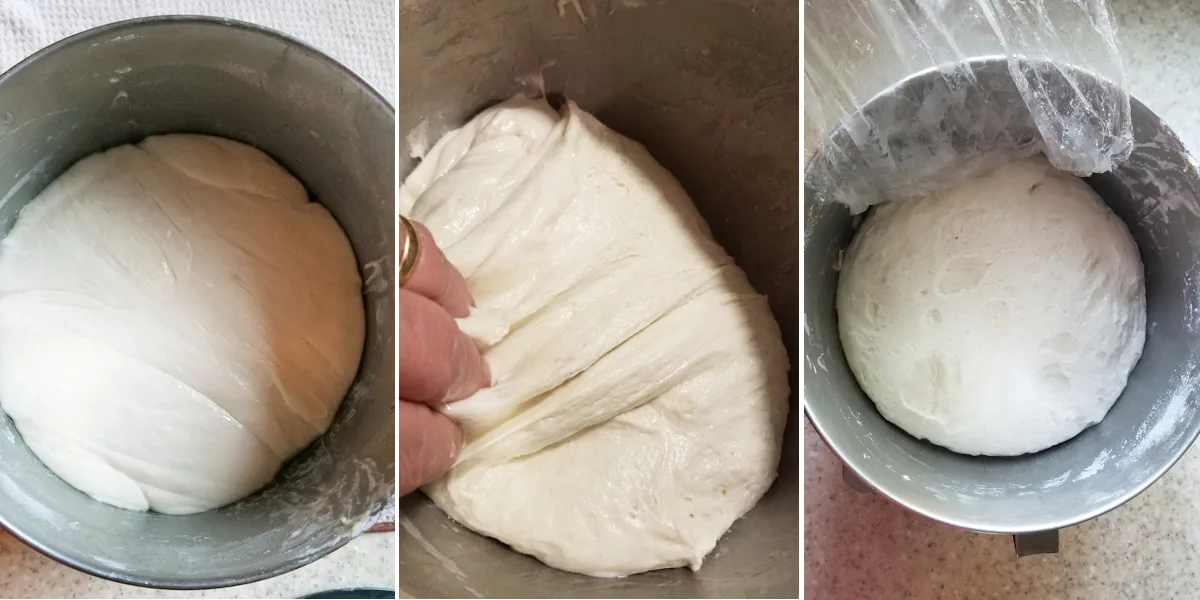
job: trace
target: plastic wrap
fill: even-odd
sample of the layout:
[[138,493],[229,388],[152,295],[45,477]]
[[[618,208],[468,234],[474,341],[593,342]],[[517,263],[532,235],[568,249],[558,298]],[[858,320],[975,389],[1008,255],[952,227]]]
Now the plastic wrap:
[[1112,16],[1104,0],[807,0],[805,7],[805,69],[806,193],[815,192],[817,202],[843,202],[857,214],[878,201],[919,195],[956,182],[975,171],[1019,156],[1043,151],[1057,168],[1082,176],[1108,171],[1129,156],[1132,146],[1129,96]]

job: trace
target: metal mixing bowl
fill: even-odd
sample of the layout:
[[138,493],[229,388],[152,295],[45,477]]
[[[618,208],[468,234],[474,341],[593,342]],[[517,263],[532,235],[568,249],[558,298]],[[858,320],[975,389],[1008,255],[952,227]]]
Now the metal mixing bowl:
[[394,237],[394,111],[375,90],[340,64],[297,40],[247,24],[207,18],[167,17],[121,22],[76,35],[39,52],[0,76],[0,233],[10,229],[20,208],[73,163],[96,151],[166,132],[195,132],[227,137],[262,148],[299,178],[346,230],[364,274],[368,334],[359,374],[329,431],[296,459],[264,490],[231,506],[186,517],[126,511],[91,499],[63,482],[34,457],[7,418],[0,419],[0,525],[33,547],[61,562],[96,575],[139,585],[179,588],[215,587],[249,582],[292,570],[329,553],[359,534],[394,489],[394,294],[392,285]]
[[[982,143],[981,149],[1004,155],[1007,149],[1041,139],[1003,59],[984,59],[972,63],[979,84],[952,93],[943,74],[935,69],[912,76],[863,105],[861,116],[879,126],[852,144],[846,129],[835,131],[834,142],[844,147],[858,147],[858,154],[819,157],[807,166],[805,197],[805,410],[814,427],[853,473],[875,490],[906,507],[934,519],[976,531],[1020,534],[1047,532],[1056,549],[1055,531],[1110,511],[1148,487],[1180,458],[1200,433],[1200,411],[1196,411],[1200,377],[1200,240],[1200,172],[1181,142],[1161,120],[1137,100],[1132,100],[1133,152],[1116,170],[1086,180],[1127,225],[1138,245],[1145,268],[1148,328],[1144,351],[1124,391],[1104,420],[1068,441],[1042,452],[1014,457],[977,457],[958,454],[912,437],[885,420],[859,386],[848,368],[839,339],[835,302],[840,256],[854,234],[854,220],[844,206],[820,201],[836,191],[809,186],[810,181],[871,181],[870,167],[920,171],[919,157],[907,164],[902,157],[931,156],[930,140],[952,140],[963,148]],[[1073,73],[1085,94],[1104,93],[1108,83],[1066,67],[1050,65],[1043,73],[1048,88],[1073,93],[1062,73]],[[916,112],[932,106],[953,107],[939,123],[922,123]],[[981,136],[963,134],[980,123],[990,123]]]
[[[542,83],[548,93],[568,96],[613,128],[641,142],[687,189],[717,238],[747,274],[756,289],[768,296],[794,366],[798,363],[798,291],[798,2],[752,0],[578,1],[582,19],[571,2],[556,3],[548,0],[407,0],[400,9],[400,173],[404,177],[416,164],[409,153],[461,124],[486,106]],[[674,569],[609,580],[561,572],[453,523],[420,493],[401,499],[399,518],[400,591],[418,597],[795,597],[799,589],[798,411],[795,394],[777,481],[755,509],[733,526],[698,572]]]

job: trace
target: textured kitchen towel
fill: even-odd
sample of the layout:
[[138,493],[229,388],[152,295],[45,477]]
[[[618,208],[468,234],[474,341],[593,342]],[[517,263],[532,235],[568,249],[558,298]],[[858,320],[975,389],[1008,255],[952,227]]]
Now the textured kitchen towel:
[[396,46],[396,0],[0,0],[0,70],[5,70],[34,52],[65,37],[103,24],[139,17],[169,14],[207,15],[242,20],[278,30],[311,44],[348,66],[366,79],[394,104],[397,89]]
[[[396,0],[0,0],[0,71],[5,70],[36,51],[63,38],[103,24],[139,17],[173,14],[214,16],[246,21],[281,31],[314,46],[350,67],[374,86],[394,104],[397,91],[396,41]],[[389,524],[394,518],[394,502],[380,514],[379,525]]]

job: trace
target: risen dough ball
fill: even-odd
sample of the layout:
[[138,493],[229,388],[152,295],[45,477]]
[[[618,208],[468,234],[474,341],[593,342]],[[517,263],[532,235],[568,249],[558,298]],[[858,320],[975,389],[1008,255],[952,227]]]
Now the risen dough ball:
[[0,242],[0,403],[34,453],[69,484],[102,501],[129,509],[194,514],[241,498],[267,483],[285,461],[326,430],[357,369],[364,338],[364,311],[356,262],[346,237],[324,207],[308,202],[303,186],[261,151],[228,140],[194,135],[167,135],[93,155],[71,167],[22,210],[10,234]]
[[836,298],[840,335],[851,370],[885,418],[915,436],[965,454],[1014,455],[1039,451],[1064,441],[1101,420],[1119,396],[1144,346],[1146,315],[1143,269],[1137,247],[1126,227],[1082,180],[1056,170],[1042,157],[1018,161],[939,195],[878,205],[863,224],[846,254]]
[[465,423],[469,438],[456,469],[424,490],[455,520],[559,568],[599,576],[616,576],[674,566],[698,567],[730,525],[754,505],[774,480],[788,407],[787,358],[768,305],[718,245],[682,188],[641,146],[612,131],[571,103],[558,114],[543,102],[518,98],[485,111],[461,129],[445,136],[404,183],[399,209],[427,225],[451,261],[463,271],[479,309],[461,323],[482,345],[496,385],[447,408]]

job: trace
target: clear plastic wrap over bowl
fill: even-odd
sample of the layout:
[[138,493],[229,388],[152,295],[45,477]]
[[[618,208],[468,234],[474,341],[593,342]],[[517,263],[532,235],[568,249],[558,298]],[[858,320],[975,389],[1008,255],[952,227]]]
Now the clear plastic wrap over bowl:
[[[849,0],[838,2],[806,0],[805,20],[805,139],[821,141],[810,156],[805,175],[806,185],[821,191],[821,201],[842,202],[857,213],[882,200],[916,196],[957,182],[970,170],[988,168],[1015,156],[1044,152],[1056,167],[1082,177],[1111,170],[1132,151],[1130,104],[1112,16],[1103,0],[1031,0],[1023,3],[998,0]],[[919,107],[903,106],[896,113],[878,109],[862,111],[864,105],[896,82],[933,68],[944,82],[938,93],[921,97]],[[964,109],[970,96],[988,98],[995,90],[994,75],[978,73],[974,59],[997,56],[1004,64],[1017,94]],[[892,146],[890,132],[909,130],[911,119],[922,121],[925,140],[911,146]],[[1037,136],[1019,135],[1003,126],[1018,110],[1034,123]],[[870,169],[854,171],[855,177],[847,179],[848,165],[866,159]],[[954,128],[938,126],[945,118],[956,121]],[[1091,85],[1097,78],[1112,85]]]

